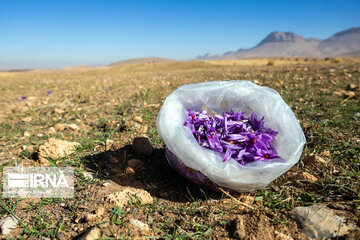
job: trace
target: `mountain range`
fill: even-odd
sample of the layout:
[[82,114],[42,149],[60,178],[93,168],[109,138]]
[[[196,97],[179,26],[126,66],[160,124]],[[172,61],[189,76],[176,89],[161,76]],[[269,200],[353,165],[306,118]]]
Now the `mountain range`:
[[252,48],[248,49],[241,48],[236,51],[230,51],[220,55],[212,55],[208,53],[197,57],[198,60],[225,59],[243,59],[250,58],[273,57],[312,57],[316,58],[331,57],[359,57],[360,53],[360,27],[355,27],[337,33],[330,37],[324,40],[320,40],[315,38],[305,38],[292,32],[272,32],[267,36],[258,44]]

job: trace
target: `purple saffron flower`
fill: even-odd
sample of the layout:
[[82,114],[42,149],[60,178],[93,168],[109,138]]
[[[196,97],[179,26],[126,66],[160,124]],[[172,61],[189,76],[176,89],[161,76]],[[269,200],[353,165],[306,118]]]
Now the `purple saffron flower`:
[[53,93],[53,91],[47,91],[48,96],[49,95]]
[[193,110],[187,110],[187,116],[183,125],[189,127],[200,146],[225,154],[223,160],[225,162],[232,158],[242,165],[246,164],[253,161],[262,161],[270,159],[280,158],[277,153],[272,143],[278,133],[272,129],[264,127],[264,116],[259,120],[256,114],[253,112],[250,118],[245,118],[245,112],[235,112],[232,110],[221,115],[216,115],[212,116],[208,115],[207,111],[197,112]]
[[20,99],[20,101],[24,101],[26,98],[26,96],[21,96]]
[[254,113],[253,112],[250,118],[251,126],[252,124],[253,128],[255,131],[264,127],[264,116],[263,118],[259,120],[257,119],[257,115]]

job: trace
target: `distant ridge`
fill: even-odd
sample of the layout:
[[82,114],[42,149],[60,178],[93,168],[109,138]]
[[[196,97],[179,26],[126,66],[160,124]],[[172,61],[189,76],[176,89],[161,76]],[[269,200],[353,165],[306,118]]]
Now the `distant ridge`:
[[291,32],[272,32],[264,39],[258,44],[258,46],[261,45],[268,43],[275,42],[273,43],[288,42],[316,42],[320,41],[314,38],[307,39],[301,36]]
[[321,40],[313,38],[305,38],[292,32],[273,32],[268,35],[255,46],[249,49],[244,49],[242,48],[236,51],[230,51],[220,55],[212,55],[208,53],[197,57],[198,60],[225,59],[243,59],[250,58],[273,57],[315,57],[319,58],[324,57],[337,57],[341,56],[348,57],[358,56],[360,49],[360,27],[355,27],[334,34],[334,35],[324,40]]
[[147,57],[143,58],[137,58],[124,60],[113,63],[108,65],[109,66],[115,66],[127,64],[139,64],[156,63],[172,62],[176,60],[174,60],[166,58],[154,57]]

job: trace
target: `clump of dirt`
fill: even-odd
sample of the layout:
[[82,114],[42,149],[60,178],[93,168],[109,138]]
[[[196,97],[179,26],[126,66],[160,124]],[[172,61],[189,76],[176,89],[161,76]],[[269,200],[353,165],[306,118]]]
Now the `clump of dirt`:
[[57,159],[62,158],[74,152],[75,152],[75,147],[80,145],[80,143],[76,142],[72,142],[51,138],[44,142],[45,143],[39,147],[38,157],[41,165],[44,166],[49,166],[50,164],[48,160],[48,158]]

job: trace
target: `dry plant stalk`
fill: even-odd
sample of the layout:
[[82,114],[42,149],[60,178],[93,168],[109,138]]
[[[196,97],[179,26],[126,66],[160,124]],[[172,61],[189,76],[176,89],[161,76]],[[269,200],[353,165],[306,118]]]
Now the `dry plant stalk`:
[[218,189],[221,191],[226,195],[232,199],[237,203],[241,205],[245,206],[251,209],[255,209],[254,208],[247,204],[240,201],[231,195],[230,194],[230,193],[226,191],[221,188]]

